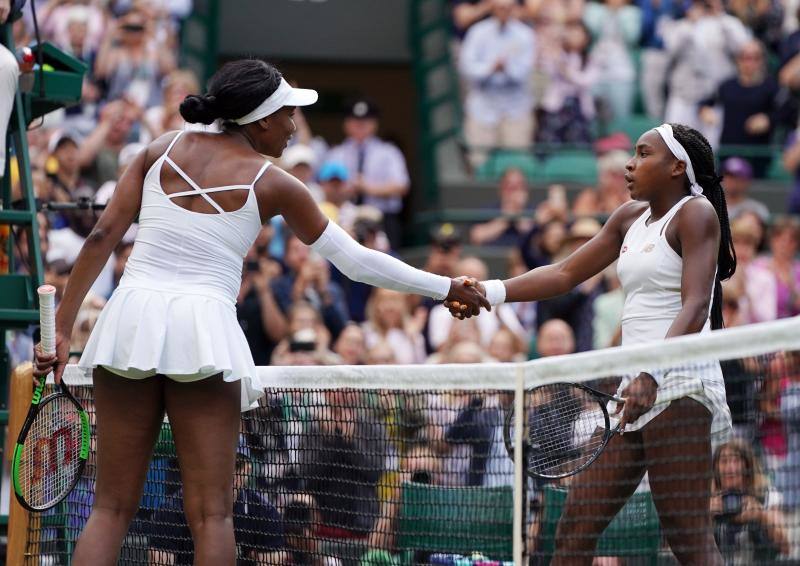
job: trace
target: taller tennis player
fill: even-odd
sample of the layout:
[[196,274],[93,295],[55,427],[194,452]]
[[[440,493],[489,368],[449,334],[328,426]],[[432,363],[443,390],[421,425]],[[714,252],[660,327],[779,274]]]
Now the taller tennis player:
[[309,105],[318,99],[315,91],[292,88],[275,68],[259,60],[242,60],[226,64],[210,79],[207,96],[188,96],[179,108],[186,122],[208,124],[221,119],[222,133],[181,132],[163,135],[140,153],[121,178],[110,203],[87,240],[77,260],[56,315],[56,357],[37,352],[36,376],[46,375],[53,367],[59,380],[66,364],[73,323],[83,298],[132,221],[139,216],[139,231],[122,280],[99,318],[79,364],[93,370],[98,435],[96,493],[93,509],[75,549],[73,564],[80,566],[116,565],[121,545],[138,505],[150,457],[166,410],[172,428],[182,475],[185,513],[194,541],[195,565],[234,565],[236,553],[232,517],[233,478],[241,409],[253,408],[262,391],[252,357],[234,311],[245,256],[263,223],[280,213],[298,237],[352,279],[392,289],[459,301],[470,316],[489,304],[474,286],[417,270],[385,254],[362,247],[321,213],[304,184],[266,160],[264,155],[280,156],[294,131],[293,107]]

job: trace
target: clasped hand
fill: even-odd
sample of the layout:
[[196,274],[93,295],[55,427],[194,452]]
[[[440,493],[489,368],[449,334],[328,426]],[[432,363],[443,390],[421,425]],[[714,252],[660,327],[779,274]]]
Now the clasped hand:
[[475,279],[470,277],[459,277],[452,280],[450,291],[444,302],[444,306],[449,310],[452,316],[462,320],[480,314],[481,307],[490,312],[491,306],[487,300],[485,294],[485,289],[481,283]]

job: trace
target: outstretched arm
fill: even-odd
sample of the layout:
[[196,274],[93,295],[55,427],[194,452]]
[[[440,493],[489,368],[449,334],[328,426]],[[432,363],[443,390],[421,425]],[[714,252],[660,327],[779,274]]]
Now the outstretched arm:
[[322,213],[305,186],[295,178],[274,166],[262,178],[257,187],[262,220],[280,213],[298,238],[334,264],[340,271],[353,280],[398,291],[415,293],[439,299],[459,300],[464,307],[463,314],[469,316],[479,314],[480,308],[490,308],[489,304],[477,288],[460,280],[453,280],[416,269],[388,255],[362,246],[334,222],[330,222]]

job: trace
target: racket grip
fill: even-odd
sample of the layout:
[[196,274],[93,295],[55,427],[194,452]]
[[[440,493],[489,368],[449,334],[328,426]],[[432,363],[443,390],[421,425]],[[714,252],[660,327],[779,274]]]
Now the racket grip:
[[43,285],[36,289],[39,297],[40,317],[41,342],[44,353],[50,354],[54,354],[56,350],[55,345],[55,297],[56,289],[51,285]]

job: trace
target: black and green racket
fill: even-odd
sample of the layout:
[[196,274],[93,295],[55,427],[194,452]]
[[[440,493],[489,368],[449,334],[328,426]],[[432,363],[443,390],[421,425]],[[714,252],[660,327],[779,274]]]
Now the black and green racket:
[[[90,441],[90,431],[88,415],[63,382],[56,384],[56,391],[42,399],[46,379],[42,378],[34,391],[30,408],[17,440],[13,455],[12,476],[14,491],[18,501],[25,508],[31,511],[43,511],[51,508],[63,500],[73,488],[82,474],[89,453]],[[38,288],[40,304],[41,343],[45,352],[55,353],[54,287],[47,285]]]

